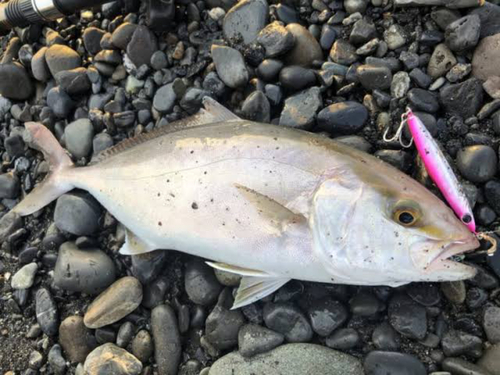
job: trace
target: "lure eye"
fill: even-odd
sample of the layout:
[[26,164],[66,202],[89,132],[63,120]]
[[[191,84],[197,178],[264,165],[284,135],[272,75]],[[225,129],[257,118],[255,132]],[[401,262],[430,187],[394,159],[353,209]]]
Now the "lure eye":
[[464,214],[462,218],[462,222],[466,224],[469,224],[472,220],[472,218],[470,214]]
[[405,211],[399,213],[397,218],[400,224],[404,225],[405,226],[410,226],[415,223],[416,220],[412,213]]

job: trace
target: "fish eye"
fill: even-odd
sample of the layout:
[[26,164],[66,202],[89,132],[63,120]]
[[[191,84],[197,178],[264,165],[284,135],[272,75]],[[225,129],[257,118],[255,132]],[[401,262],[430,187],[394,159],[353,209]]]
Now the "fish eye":
[[422,215],[418,203],[411,201],[402,201],[397,204],[394,210],[392,215],[394,221],[403,226],[408,227],[413,226],[418,223]]

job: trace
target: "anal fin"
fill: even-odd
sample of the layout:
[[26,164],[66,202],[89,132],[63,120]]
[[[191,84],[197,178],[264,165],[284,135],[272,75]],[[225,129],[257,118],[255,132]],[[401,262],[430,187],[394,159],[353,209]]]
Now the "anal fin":
[[119,253],[123,255],[135,255],[147,253],[158,249],[158,248],[148,243],[137,236],[132,232],[126,228],[126,237],[125,242],[121,248],[120,247]]
[[292,279],[287,278],[271,277],[256,277],[246,276],[242,278],[236,295],[232,310],[240,308],[253,303],[273,293]]
[[231,265],[224,263],[215,262],[207,261],[206,263],[210,266],[216,269],[227,272],[243,276],[262,277],[272,277],[263,271],[255,270]]

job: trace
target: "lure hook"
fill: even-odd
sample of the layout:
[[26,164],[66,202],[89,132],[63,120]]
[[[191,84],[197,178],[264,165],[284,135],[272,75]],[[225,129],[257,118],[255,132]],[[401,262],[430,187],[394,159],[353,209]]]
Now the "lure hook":
[[401,115],[401,122],[399,126],[394,135],[390,138],[388,136],[389,131],[390,127],[386,128],[383,135],[383,139],[385,142],[389,142],[398,141],[401,146],[405,148],[409,148],[412,146],[413,142],[413,136],[410,140],[409,143],[404,144],[403,137],[403,132],[406,121],[408,116],[411,111],[410,109],[407,109],[407,111]]
[[482,233],[477,233],[477,238],[480,240],[485,240],[489,242],[490,242],[491,246],[490,248],[484,251],[484,252],[490,256],[492,256],[495,254],[497,247],[497,241],[494,237],[490,236],[487,233],[489,232],[480,232]]

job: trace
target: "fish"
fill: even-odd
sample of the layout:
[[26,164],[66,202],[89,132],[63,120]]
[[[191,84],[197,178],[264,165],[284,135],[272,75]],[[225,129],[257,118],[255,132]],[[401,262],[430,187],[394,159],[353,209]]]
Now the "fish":
[[76,167],[68,154],[49,130],[41,124],[28,122],[25,126],[29,145],[42,152],[51,167],[47,176],[11,210],[17,215],[26,216],[34,213],[74,188],[87,191],[126,228],[125,242],[119,251],[124,255],[142,254],[158,249],[179,251],[204,258],[211,267],[242,276],[232,309],[236,309],[255,302],[275,292],[292,279],[332,284],[400,286],[412,282],[432,282],[462,280],[473,277],[477,271],[474,267],[449,259],[456,255],[471,251],[479,246],[478,240],[457,218],[447,205],[414,179],[375,157],[322,135],[281,126],[254,122],[240,118],[211,98],[205,96],[202,109],[191,117],[124,141],[102,152],[85,167]]
[[446,200],[459,218],[469,229],[471,232],[476,233],[476,226],[474,216],[468,199],[463,188],[441,150],[439,146],[420,119],[409,109],[405,115],[406,121],[416,147],[429,175],[441,192]]

